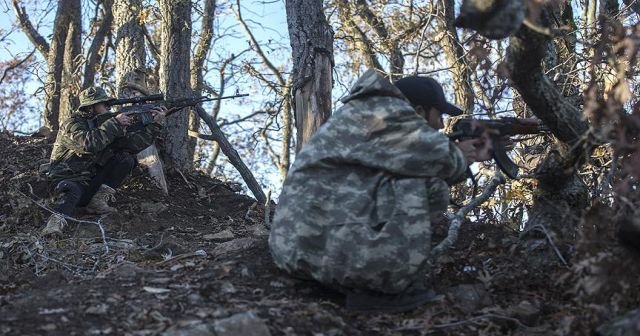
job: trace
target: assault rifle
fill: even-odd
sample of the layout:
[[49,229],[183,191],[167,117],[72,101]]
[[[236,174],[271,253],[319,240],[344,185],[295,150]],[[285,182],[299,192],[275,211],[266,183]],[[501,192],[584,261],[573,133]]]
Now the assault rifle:
[[129,98],[117,99],[107,102],[111,106],[117,106],[131,104],[127,106],[121,106],[118,111],[99,116],[107,119],[121,113],[125,113],[131,115],[134,119],[133,125],[127,128],[129,131],[141,129],[153,122],[152,110],[160,106],[164,106],[168,109],[167,116],[168,116],[186,107],[193,106],[204,102],[217,100],[238,98],[247,96],[250,94],[239,94],[230,96],[216,97],[212,98],[205,96],[190,98],[182,98],[170,100],[166,100],[164,94],[156,94],[154,95],[133,97]]
[[489,132],[492,142],[493,147],[492,154],[495,161],[499,168],[508,176],[514,179],[518,179],[519,167],[507,156],[504,140],[505,136],[546,133],[550,131],[539,119],[529,118],[519,118],[505,117],[507,118],[480,120],[481,119],[464,118],[456,120],[450,128],[451,130],[447,135],[452,140],[456,140],[474,138],[480,137],[486,130],[494,130]]

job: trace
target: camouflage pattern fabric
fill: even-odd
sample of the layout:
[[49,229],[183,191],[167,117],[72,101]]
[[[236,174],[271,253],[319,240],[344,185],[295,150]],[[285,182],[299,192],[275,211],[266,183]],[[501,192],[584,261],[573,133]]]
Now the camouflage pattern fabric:
[[80,92],[79,98],[80,103],[79,108],[85,107],[99,103],[104,102],[108,102],[114,99],[109,97],[105,91],[105,90],[99,87],[90,87]]
[[317,132],[300,151],[285,181],[273,222],[269,242],[274,261],[281,268],[293,274],[312,278],[327,285],[367,289],[387,293],[400,293],[426,275],[431,239],[430,217],[445,211],[448,204],[448,183],[459,181],[467,166],[461,151],[442,134],[432,128],[419,116],[397,88],[375,71],[369,70],[354,85],[349,95],[342,100],[344,104]]
[[112,114],[106,114],[94,117],[88,113],[79,110],[73,114],[61,125],[50,159],[50,165],[48,176],[51,185],[55,186],[60,180],[67,179],[87,184],[95,174],[96,167],[105,163],[118,151],[126,151],[132,153],[136,153],[150,145],[154,139],[162,130],[162,126],[154,123],[141,130],[134,132],[127,132],[117,121]]

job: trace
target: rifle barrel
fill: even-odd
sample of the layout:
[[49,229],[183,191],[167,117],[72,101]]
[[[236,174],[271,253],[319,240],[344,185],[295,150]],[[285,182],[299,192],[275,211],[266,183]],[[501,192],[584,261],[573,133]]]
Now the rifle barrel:
[[243,97],[249,96],[249,94],[238,94],[236,95],[227,96],[208,98],[207,98],[202,101],[209,101],[216,100],[229,99]]

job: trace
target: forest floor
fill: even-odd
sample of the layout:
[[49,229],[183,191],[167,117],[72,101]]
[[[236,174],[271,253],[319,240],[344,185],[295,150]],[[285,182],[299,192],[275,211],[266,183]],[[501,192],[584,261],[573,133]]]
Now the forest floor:
[[[46,197],[46,183],[37,173],[38,165],[48,161],[51,143],[42,138],[19,137],[0,132],[0,305],[0,335],[398,335],[588,335],[604,323],[638,306],[638,256],[618,246],[614,239],[603,239],[596,244],[600,250],[584,252],[586,244],[570,247],[547,245],[546,261],[531,267],[532,252],[519,247],[518,233],[500,226],[484,223],[466,223],[452,252],[434,261],[430,281],[439,296],[435,303],[404,314],[355,314],[344,310],[342,296],[313,283],[290,278],[274,266],[268,249],[263,207],[247,196],[236,193],[226,183],[198,174],[168,176],[170,195],[166,196],[140,171],[135,172],[118,194],[116,204],[120,213],[102,218],[77,214],[85,223],[71,223],[61,238],[41,238],[40,232],[49,214],[41,205]],[[568,266],[559,258],[552,246],[564,254]],[[566,256],[580,252],[580,259],[572,260]],[[104,239],[97,224],[104,228]]]

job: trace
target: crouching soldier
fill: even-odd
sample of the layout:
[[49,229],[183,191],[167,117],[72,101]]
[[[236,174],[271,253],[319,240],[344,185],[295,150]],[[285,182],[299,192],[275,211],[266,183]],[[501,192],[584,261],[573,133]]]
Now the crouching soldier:
[[270,250],[277,266],[297,277],[316,281],[346,293],[346,309],[357,311],[402,312],[429,302],[435,296],[424,283],[428,273],[432,219],[445,211],[449,202],[449,185],[462,181],[469,164],[490,159],[491,140],[487,136],[455,143],[437,131],[443,127],[442,115],[460,115],[463,111],[446,101],[442,88],[435,80],[427,77],[406,77],[393,84],[375,70],[369,70],[355,83],[349,95],[341,100],[344,104],[303,146],[286,178],[275,214],[269,239]]
[[152,111],[154,122],[135,132],[128,132],[126,128],[134,123],[133,117],[127,114],[110,114],[109,102],[113,100],[104,90],[98,87],[91,87],[79,93],[80,106],[60,127],[50,159],[50,167],[48,172],[49,190],[55,198],[53,206],[54,214],[50,216],[42,233],[43,235],[60,234],[67,223],[64,216],[71,216],[76,207],[85,207],[86,213],[101,214],[116,212],[115,208],[109,206],[108,201],[113,200],[117,189],[131,172],[136,163],[135,154],[149,146],[162,130],[161,124],[167,112],[166,107],[159,107]]

